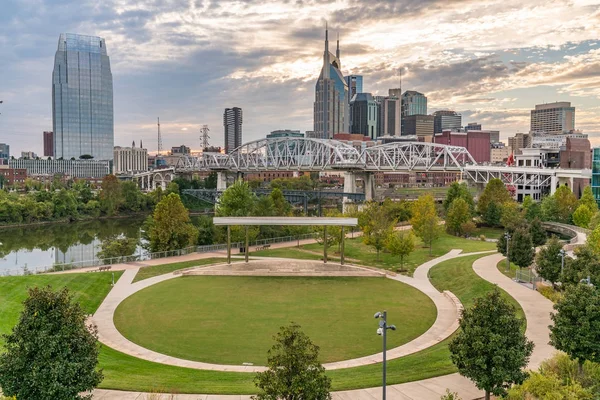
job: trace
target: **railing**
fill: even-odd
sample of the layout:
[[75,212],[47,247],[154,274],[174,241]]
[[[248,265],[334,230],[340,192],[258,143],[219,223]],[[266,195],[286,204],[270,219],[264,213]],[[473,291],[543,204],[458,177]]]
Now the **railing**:
[[[124,263],[128,263],[179,256],[195,253],[208,253],[222,251],[227,249],[227,244],[214,244],[212,245],[193,246],[182,249],[151,253],[149,252],[141,252],[140,254],[104,259],[85,260],[76,262],[55,264],[50,266],[30,267],[26,265],[20,268],[0,271],[3,276],[22,275],[26,275],[65,271],[93,267],[97,267]],[[255,240],[249,243],[250,246],[263,246],[266,244],[290,242],[315,238],[316,233],[311,233],[292,236],[287,236]],[[232,249],[244,247],[244,242],[235,242],[230,244]]]
[[524,284],[531,289],[536,290],[537,284],[543,282],[543,279],[536,274],[533,270],[525,268],[526,269],[517,269],[515,275],[515,281]]

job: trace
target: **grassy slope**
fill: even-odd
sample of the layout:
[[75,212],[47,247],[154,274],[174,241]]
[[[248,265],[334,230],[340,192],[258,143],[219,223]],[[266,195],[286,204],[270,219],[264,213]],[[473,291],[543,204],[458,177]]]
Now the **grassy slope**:
[[506,270],[506,258],[505,258],[500,261],[499,261],[497,265],[497,269],[503,274],[508,277],[512,279],[514,279],[516,275],[516,271],[520,268],[511,262],[510,264],[510,268],[508,272]]
[[[157,265],[140,268],[133,281],[135,282],[175,271],[181,269],[212,264],[217,263],[226,262],[227,258],[208,258],[202,259],[175,263]],[[231,260],[235,262],[237,260]]]
[[380,352],[380,339],[373,335],[373,310],[387,309],[390,316],[402,321],[404,328],[391,335],[388,341],[388,348],[396,347],[408,342],[425,332],[433,323],[436,317],[435,305],[427,296],[406,284],[383,278],[335,277],[263,277],[191,276],[164,282],[145,289],[126,299],[117,309],[115,323],[120,332],[137,344],[165,354],[198,361],[239,365],[245,362],[261,365],[266,364],[267,352],[272,345],[272,337],[280,327],[293,321],[301,325],[303,329],[321,349],[321,362],[330,362],[350,359]]

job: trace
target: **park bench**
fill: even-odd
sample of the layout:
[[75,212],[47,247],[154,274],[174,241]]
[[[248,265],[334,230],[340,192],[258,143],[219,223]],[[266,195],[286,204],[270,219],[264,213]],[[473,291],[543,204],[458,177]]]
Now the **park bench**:
[[112,268],[109,264],[109,266],[100,266],[98,269],[98,271],[107,271],[111,269]]
[[257,250],[255,251],[266,250],[270,248],[270,244],[265,244],[267,245],[259,246],[255,249]]

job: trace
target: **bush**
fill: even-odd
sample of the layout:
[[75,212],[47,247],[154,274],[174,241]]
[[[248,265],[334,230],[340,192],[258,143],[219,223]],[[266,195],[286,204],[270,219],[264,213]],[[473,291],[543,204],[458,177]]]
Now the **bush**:
[[550,286],[548,286],[542,285],[537,288],[538,292],[550,300],[554,303],[558,302],[562,297],[561,293],[555,290]]
[[479,236],[479,239],[482,241],[486,241],[486,236],[482,234],[482,235]]

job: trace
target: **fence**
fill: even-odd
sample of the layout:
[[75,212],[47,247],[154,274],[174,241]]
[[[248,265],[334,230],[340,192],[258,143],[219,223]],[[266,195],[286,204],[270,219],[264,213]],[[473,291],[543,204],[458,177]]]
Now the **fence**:
[[516,269],[515,280],[516,281],[523,284],[531,289],[536,290],[537,284],[543,282],[542,278],[536,275],[534,271],[530,269]]
[[[100,266],[151,260],[169,257],[180,256],[195,253],[207,253],[227,250],[227,244],[214,244],[212,245],[192,246],[183,249],[151,253],[149,252],[140,252],[140,254],[104,259],[98,259],[56,264],[49,266],[43,266],[31,268],[26,265],[20,268],[16,269],[1,271],[4,276],[16,275],[25,275],[64,271],[92,267],[100,267]],[[316,233],[309,233],[307,234],[260,239],[250,242],[250,246],[263,246],[267,244],[290,242],[315,238]],[[244,242],[235,242],[230,244],[232,249],[244,247]]]

